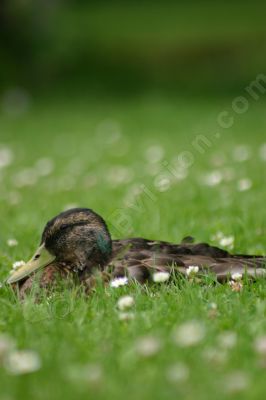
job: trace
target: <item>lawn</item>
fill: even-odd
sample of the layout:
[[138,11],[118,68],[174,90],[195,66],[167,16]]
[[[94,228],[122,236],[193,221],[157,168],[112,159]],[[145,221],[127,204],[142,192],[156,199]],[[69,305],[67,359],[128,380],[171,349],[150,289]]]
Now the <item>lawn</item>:
[[[247,112],[239,114],[232,110],[233,97],[179,97],[144,95],[129,99],[109,98],[59,98],[36,100],[24,93],[23,101],[15,104],[7,100],[0,116],[0,208],[0,280],[4,281],[14,261],[29,259],[38,244],[46,221],[64,209],[75,206],[91,207],[106,219],[114,238],[136,236],[179,242],[185,235],[192,235],[198,240],[218,244],[217,231],[234,240],[233,252],[265,254],[266,218],[265,202],[266,130],[265,96],[253,101],[243,90],[237,96],[245,96],[250,103]],[[75,289],[60,291],[48,298],[43,294],[38,304],[31,297],[21,304],[10,288],[3,285],[0,289],[0,330],[14,341],[19,350],[31,349],[40,360],[39,370],[24,375],[16,374],[1,358],[4,339],[0,336],[0,399],[71,399],[75,398],[120,399],[157,399],[168,398],[201,399],[226,398],[261,399],[265,397],[266,338],[266,283],[262,280],[253,284],[245,283],[242,292],[233,292],[228,285],[201,284],[184,280],[171,285],[158,284],[143,288],[133,283],[120,288],[102,287],[101,283],[89,298]],[[118,298],[125,294],[131,295],[135,302],[128,319],[122,321],[117,306]],[[235,120],[229,129],[219,127],[216,117],[226,109]],[[181,329],[189,336],[194,334],[196,343],[188,345],[177,339]],[[174,179],[165,165],[179,172]],[[180,168],[180,163],[185,160],[187,168]]]

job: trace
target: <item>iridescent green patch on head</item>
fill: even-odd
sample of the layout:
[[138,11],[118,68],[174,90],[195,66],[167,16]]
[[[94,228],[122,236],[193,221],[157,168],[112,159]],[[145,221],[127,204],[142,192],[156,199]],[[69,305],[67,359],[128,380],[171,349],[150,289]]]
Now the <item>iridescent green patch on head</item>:
[[104,254],[110,254],[112,249],[110,238],[105,235],[104,233],[100,232],[98,234],[97,232],[96,239],[97,245],[100,251]]

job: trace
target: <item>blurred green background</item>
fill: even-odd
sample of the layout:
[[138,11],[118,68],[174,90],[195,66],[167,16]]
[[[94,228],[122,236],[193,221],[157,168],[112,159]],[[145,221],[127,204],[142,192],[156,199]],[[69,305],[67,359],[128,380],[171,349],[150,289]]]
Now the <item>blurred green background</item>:
[[165,91],[177,94],[190,93],[197,94],[218,93],[222,94],[235,93],[241,89],[258,74],[266,70],[266,26],[265,21],[266,3],[258,0],[250,1],[197,1],[145,0],[141,1],[31,0],[2,0],[0,12],[0,85],[2,89],[18,86],[37,93],[73,92],[91,95],[97,95],[103,92],[114,95],[134,94],[149,90],[157,92]]
[[[242,253],[265,254],[266,230],[265,185],[266,133],[266,1],[162,1],[0,0],[0,282],[5,280],[14,261],[30,259],[37,246],[45,223],[62,210],[77,206],[90,207],[106,218],[113,238],[136,236],[180,242],[187,235],[223,247],[221,235],[234,244],[227,250]],[[228,285],[214,287],[192,285],[162,287],[151,293],[129,286],[123,293],[100,290],[88,299],[64,291],[62,299],[74,305],[73,312],[64,319],[49,318],[35,324],[27,316],[31,313],[36,322],[53,300],[43,297],[38,305],[31,299],[20,305],[7,286],[0,286],[0,331],[11,336],[19,349],[33,349],[42,360],[42,368],[33,375],[14,377],[0,364],[0,398],[4,400],[88,399],[149,399],[156,400],[177,398],[206,400],[210,398],[229,399],[225,383],[241,370],[248,383],[232,399],[261,399],[265,397],[265,358],[260,366],[252,347],[255,339],[266,332],[265,281],[245,287],[243,293],[233,293]],[[207,328],[206,340],[196,349],[177,349],[171,342],[172,328],[188,319],[202,320]],[[140,335],[150,335],[161,338],[163,346],[157,357],[148,360],[129,358]],[[229,347],[224,364],[215,365],[216,358],[203,353],[217,346],[217,337],[225,330],[236,332],[240,339],[235,348]],[[132,294],[136,299],[136,318],[127,324],[119,323],[115,303],[122,293]],[[189,381],[172,383],[167,380],[167,372],[172,363],[182,361],[189,372]],[[86,376],[87,362],[102,370],[102,380],[96,388]],[[210,307],[217,303],[217,319],[209,316]],[[254,81],[253,92],[246,89]]]

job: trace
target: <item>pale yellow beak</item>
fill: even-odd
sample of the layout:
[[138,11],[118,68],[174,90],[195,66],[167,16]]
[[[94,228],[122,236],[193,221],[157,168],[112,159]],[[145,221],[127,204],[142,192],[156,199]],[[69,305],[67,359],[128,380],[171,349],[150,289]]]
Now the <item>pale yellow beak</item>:
[[12,271],[10,277],[7,279],[6,283],[11,284],[17,282],[26,277],[32,273],[48,265],[57,258],[53,255],[52,255],[45,247],[43,243],[37,250],[31,260],[16,270]]

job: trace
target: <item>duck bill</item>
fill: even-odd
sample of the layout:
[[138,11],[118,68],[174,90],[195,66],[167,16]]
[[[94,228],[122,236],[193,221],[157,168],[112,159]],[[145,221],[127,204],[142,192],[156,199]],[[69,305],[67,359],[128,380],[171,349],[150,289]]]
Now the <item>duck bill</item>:
[[13,272],[11,272],[11,274],[9,278],[5,281],[9,284],[15,283],[17,282],[40,269],[45,267],[55,260],[56,256],[52,255],[45,247],[43,243],[37,250],[31,260]]

